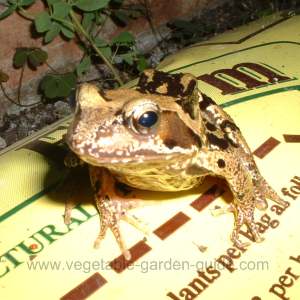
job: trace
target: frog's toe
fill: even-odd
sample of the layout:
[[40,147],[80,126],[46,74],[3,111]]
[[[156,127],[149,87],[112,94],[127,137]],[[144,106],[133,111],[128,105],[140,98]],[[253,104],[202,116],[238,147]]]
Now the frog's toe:
[[104,238],[109,227],[109,225],[106,220],[102,220],[101,223],[100,231],[94,243],[94,248],[97,249],[100,247],[101,242]]
[[66,213],[65,211],[64,218],[64,223],[65,225],[69,225],[71,222],[71,212]]
[[251,245],[250,244],[249,242],[243,242],[239,239],[231,239],[235,247],[236,246],[238,248],[247,248]]
[[74,202],[70,200],[68,200],[69,201],[66,201],[65,205],[64,218],[64,222],[67,226],[68,225],[71,223],[71,218],[72,210],[75,206]]
[[147,226],[140,220],[136,217],[128,212],[129,210],[138,206],[137,201],[123,198],[121,199],[115,195],[112,200],[109,195],[105,195],[105,197],[96,198],[96,203],[100,216],[101,228],[98,236],[94,244],[95,248],[99,248],[100,243],[104,238],[108,229],[110,229],[114,235],[118,245],[125,259],[129,260],[131,256],[124,239],[120,229],[120,221],[123,220],[127,222],[144,233],[145,234],[149,233]]
[[254,220],[254,207],[250,206],[251,207],[242,208],[238,206],[236,206],[235,217],[235,224],[234,229],[231,236],[231,239],[236,246],[241,247],[245,247],[249,246],[249,243],[244,243],[239,240],[239,234],[242,226],[244,225],[248,226],[249,229],[255,242],[262,242],[264,239],[259,233],[257,225]]
[[122,236],[119,226],[119,219],[116,218],[114,214],[112,218],[107,218],[107,213],[105,212],[106,213],[101,212],[103,217],[101,221],[101,226],[100,231],[94,243],[94,248],[98,249],[99,248],[102,241],[105,237],[107,230],[110,229],[114,235],[118,245],[121,251],[125,258],[125,259],[130,260],[131,256],[129,251],[126,246],[125,242]]
[[255,204],[256,208],[260,210],[266,210],[268,208],[268,204],[266,200],[261,197],[257,198],[256,197]]
[[289,205],[288,202],[287,202],[280,198],[276,191],[269,185],[263,177],[262,176],[258,182],[257,188],[258,188],[261,195],[265,198],[269,199],[278,204],[284,207],[286,207]]
[[119,226],[112,226],[111,229],[119,246],[120,249],[126,260],[130,260],[131,259],[131,255],[130,252],[127,247],[124,240],[119,228]]
[[260,243],[264,241],[265,239],[266,238],[262,237],[260,235],[256,237],[255,238],[255,242]]
[[231,235],[231,240],[236,247],[241,248],[246,248],[251,244],[248,242],[242,242],[239,238],[239,229],[235,227]]

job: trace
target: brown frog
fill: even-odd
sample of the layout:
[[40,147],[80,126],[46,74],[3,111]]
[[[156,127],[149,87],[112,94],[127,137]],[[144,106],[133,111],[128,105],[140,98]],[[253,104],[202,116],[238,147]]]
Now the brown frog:
[[[249,148],[239,129],[228,114],[210,98],[198,90],[196,78],[190,74],[170,74],[153,70],[147,70],[141,75],[136,89],[124,89],[100,91],[92,84],[83,84],[79,89],[77,95],[77,105],[74,119],[67,133],[67,142],[72,151],[82,160],[89,165],[91,183],[94,188],[96,205],[101,219],[100,232],[95,242],[96,248],[104,237],[108,228],[111,229],[125,257],[129,260],[130,256],[120,231],[119,222],[123,218],[137,227],[140,223],[127,212],[135,203],[131,201],[123,201],[124,197],[116,191],[116,183],[120,182],[134,188],[153,191],[178,191],[190,189],[200,184],[205,176],[210,175],[221,177],[226,180],[233,194],[234,198],[231,208],[235,217],[235,225],[230,239],[238,246],[245,246],[239,239],[239,232],[242,225],[247,224],[256,242],[262,241],[254,220],[255,207],[262,209],[267,207],[266,197],[282,205],[286,205],[260,174]],[[65,217],[66,222],[70,219],[71,208],[67,206]]]

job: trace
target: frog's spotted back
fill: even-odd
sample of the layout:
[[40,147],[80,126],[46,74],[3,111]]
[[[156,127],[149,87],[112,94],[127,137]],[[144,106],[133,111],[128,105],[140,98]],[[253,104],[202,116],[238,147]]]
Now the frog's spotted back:
[[138,82],[137,89],[141,93],[162,95],[171,97],[182,107],[185,112],[189,114],[192,119],[194,119],[197,117],[198,109],[199,95],[197,87],[197,79],[191,74],[182,74],[184,73],[171,74],[164,72],[149,69],[142,73]]
[[183,73],[171,74],[150,69],[143,72],[139,78],[137,90],[143,93],[159,94],[176,98],[183,98],[188,97],[192,95],[197,85],[197,80],[193,75],[189,74],[181,74]]

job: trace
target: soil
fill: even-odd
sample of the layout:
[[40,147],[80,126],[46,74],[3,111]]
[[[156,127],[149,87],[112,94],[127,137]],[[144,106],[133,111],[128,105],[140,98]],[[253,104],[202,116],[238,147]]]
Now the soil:
[[[284,1],[276,0],[246,0],[242,1],[230,1],[223,5],[212,10],[205,10],[197,17],[189,21],[190,26],[185,22],[176,22],[167,25],[171,29],[170,34],[161,41],[147,56],[149,64],[154,67],[166,56],[190,44],[209,39],[212,36],[247,23],[263,16],[277,12],[284,14],[293,14],[298,13],[300,5],[300,0],[288,0]],[[33,133],[71,113],[74,102],[74,95],[67,99],[59,100],[55,102],[47,103],[41,102],[33,107],[21,109],[11,109],[7,111],[0,125],[0,150]],[[109,75],[102,73],[105,78]],[[126,76],[130,79],[130,74]]]

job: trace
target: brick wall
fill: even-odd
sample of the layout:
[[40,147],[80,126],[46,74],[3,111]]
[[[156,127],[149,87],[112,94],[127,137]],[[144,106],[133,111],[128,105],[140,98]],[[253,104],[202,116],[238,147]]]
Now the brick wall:
[[[6,85],[9,92],[13,94],[18,84],[20,70],[13,69],[12,62],[12,58],[17,47],[42,47],[48,52],[49,58],[49,63],[58,70],[70,70],[73,66],[81,57],[81,53],[74,41],[67,41],[62,38],[58,37],[48,45],[44,45],[41,37],[32,37],[32,23],[15,13],[4,20],[0,21],[0,68],[11,77]],[[171,1],[153,0],[149,0],[150,7],[153,23],[155,27],[159,27],[171,20],[184,17],[195,15],[195,13],[200,13],[201,9],[220,3],[223,0],[216,0],[212,1],[206,0],[175,0]],[[24,74],[23,85],[24,84],[22,101],[28,102],[33,101],[32,97],[35,93],[39,79],[49,70],[46,66],[40,66],[37,71],[32,71],[27,68]],[[140,44],[144,47],[149,47],[153,44],[148,41],[151,32],[147,20],[143,17],[129,23],[125,30],[129,31],[145,40]],[[111,37],[118,33],[121,29],[111,22],[107,22],[101,34],[105,37]],[[43,1],[37,1],[28,11],[33,15],[43,9]],[[10,103],[7,103],[0,90],[0,115]],[[127,3],[132,3],[135,1],[127,1]],[[3,10],[3,5],[0,9]]]

